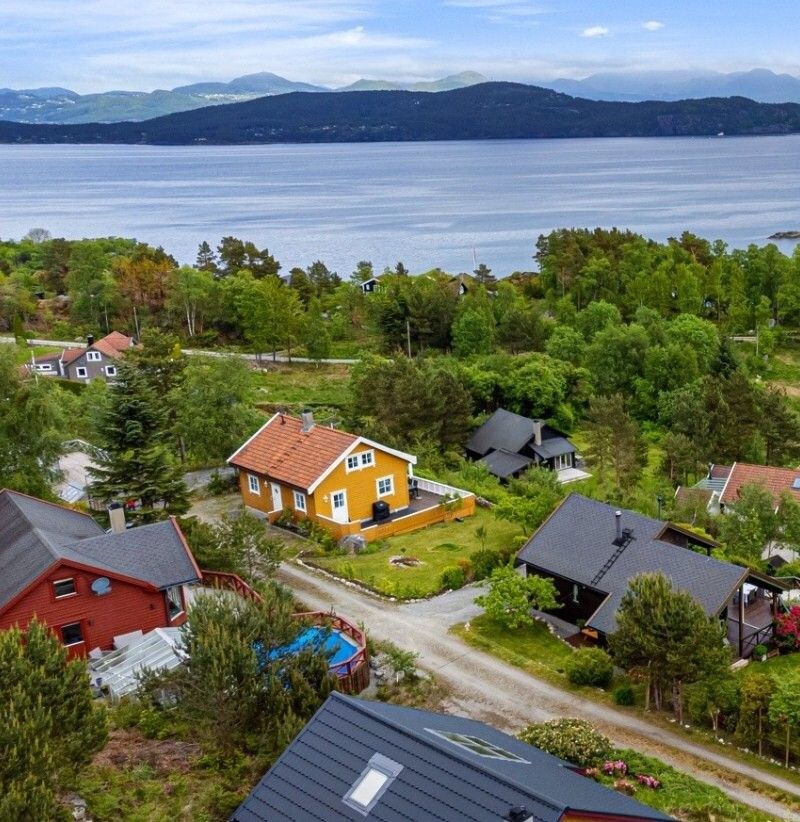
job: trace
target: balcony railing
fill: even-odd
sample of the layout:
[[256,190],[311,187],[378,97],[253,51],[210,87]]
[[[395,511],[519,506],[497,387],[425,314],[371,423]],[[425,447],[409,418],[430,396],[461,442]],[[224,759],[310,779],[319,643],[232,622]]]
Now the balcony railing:
[[416,480],[419,489],[441,496],[452,496],[464,499],[473,496],[472,492],[467,491],[432,480],[416,476],[412,479]]

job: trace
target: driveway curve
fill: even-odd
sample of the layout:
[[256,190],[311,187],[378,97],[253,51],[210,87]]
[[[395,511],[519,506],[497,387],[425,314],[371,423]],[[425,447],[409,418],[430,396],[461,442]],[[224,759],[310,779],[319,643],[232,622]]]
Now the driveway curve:
[[[633,716],[562,690],[465,643],[447,631],[452,625],[470,620],[482,612],[472,601],[479,591],[472,586],[427,600],[402,605],[371,595],[364,590],[303,566],[287,562],[282,565],[277,575],[310,609],[335,611],[365,625],[376,640],[388,640],[419,654],[419,666],[435,674],[449,689],[454,710],[512,732],[527,724],[570,715],[588,720],[618,744],[657,756],[671,765],[725,791],[732,798],[780,819],[800,820],[800,814],[740,783],[742,779],[761,782],[800,799],[800,785],[696,744],[686,738]],[[727,779],[725,771],[736,776]]]

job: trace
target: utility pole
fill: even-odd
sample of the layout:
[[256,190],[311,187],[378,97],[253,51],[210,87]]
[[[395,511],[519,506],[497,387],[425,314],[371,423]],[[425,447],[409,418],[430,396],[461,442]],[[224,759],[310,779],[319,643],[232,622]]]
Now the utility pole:
[[137,309],[134,304],[133,309],[136,335],[137,343],[140,339],[140,332],[138,318]]

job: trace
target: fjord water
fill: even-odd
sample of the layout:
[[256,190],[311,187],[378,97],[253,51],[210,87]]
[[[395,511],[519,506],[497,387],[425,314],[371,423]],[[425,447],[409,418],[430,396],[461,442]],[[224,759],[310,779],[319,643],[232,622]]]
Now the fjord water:
[[[235,235],[268,247],[285,269],[319,260],[346,276],[361,259],[371,260],[378,270],[401,259],[413,272],[439,266],[452,272],[472,269],[473,254],[500,275],[530,269],[537,235],[561,226],[626,227],[661,241],[687,229],[710,239],[721,238],[734,247],[765,243],[773,231],[800,230],[800,134],[793,137],[539,140],[470,142],[177,147],[33,145],[0,145],[0,238],[19,238],[32,227],[45,227],[54,235],[72,238],[120,235],[162,246],[183,262],[191,262],[202,239],[214,244],[224,235]],[[781,243],[788,253],[794,244]]]

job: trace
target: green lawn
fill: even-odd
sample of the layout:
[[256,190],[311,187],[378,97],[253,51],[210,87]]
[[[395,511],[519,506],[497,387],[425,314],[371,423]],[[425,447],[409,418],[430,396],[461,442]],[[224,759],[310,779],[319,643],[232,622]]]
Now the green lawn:
[[[359,581],[384,594],[404,599],[418,598],[434,594],[441,590],[440,579],[443,570],[456,565],[457,561],[484,547],[494,549],[510,546],[521,534],[518,526],[496,518],[486,509],[478,508],[475,515],[458,522],[443,523],[372,544],[365,554],[314,558],[316,564],[341,576]],[[420,560],[421,565],[414,567],[391,565],[389,559],[397,555]],[[485,540],[481,541],[476,532],[480,526],[485,526],[487,533]]]
[[257,372],[255,380],[255,401],[260,404],[291,406],[329,406],[339,408],[345,407],[349,400],[349,387],[350,370],[348,366],[338,365],[284,364],[265,361],[266,369]]
[[511,664],[529,671],[535,675],[562,685],[566,683],[565,667],[573,651],[572,647],[551,633],[545,624],[537,621],[530,627],[524,627],[514,630],[507,629],[484,614],[471,621],[468,630],[465,625],[453,626],[452,632],[472,646],[491,653]]
[[36,357],[52,353],[59,352],[64,349],[60,347],[46,346],[23,346],[17,345],[13,347],[16,362],[20,365],[30,363],[32,355]]

